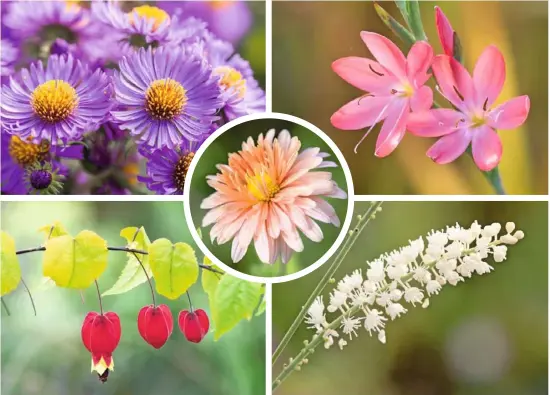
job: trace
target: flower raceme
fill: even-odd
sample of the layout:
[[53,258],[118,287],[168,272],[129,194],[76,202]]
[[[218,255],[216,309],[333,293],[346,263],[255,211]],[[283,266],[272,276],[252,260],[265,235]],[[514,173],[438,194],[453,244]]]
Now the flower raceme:
[[81,335],[83,343],[86,348],[92,355],[92,371],[96,371],[101,381],[103,382],[107,381],[109,372],[114,370],[114,360],[112,354],[118,345],[121,337],[121,329],[120,320],[117,314],[113,312],[108,312],[104,314],[100,314],[95,312],[91,312],[86,315],[81,330]]
[[152,346],[157,349],[160,349],[166,342],[172,333],[173,327],[173,320],[171,312],[168,306],[163,304],[156,307],[152,305],[146,306],[141,309],[138,315],[138,330],[143,339]]
[[[505,233],[501,235],[501,224],[497,223],[482,227],[476,221],[468,228],[463,228],[457,224],[442,231],[431,231],[424,240],[422,237],[412,241],[406,246],[381,256],[372,262],[368,262],[365,272],[357,270],[343,278],[332,292],[326,310],[322,297],[318,297],[309,308],[306,323],[323,337],[325,348],[332,346],[335,338],[340,337],[338,344],[341,349],[347,344],[346,336],[351,340],[363,326],[370,335],[376,335],[382,343],[386,342],[385,326],[388,321],[392,321],[406,313],[411,306],[420,305],[425,308],[429,305],[430,297],[438,294],[447,283],[454,286],[475,274],[481,275],[490,273],[494,268],[485,261],[492,255],[495,262],[503,262],[507,256],[507,246],[515,244],[525,236],[521,230],[515,231],[515,224],[510,222],[505,225]],[[340,313],[339,317],[328,324],[325,311],[329,313]],[[343,336],[338,331],[339,327]]]
[[285,129],[276,136],[274,128],[264,135],[260,134],[256,144],[251,137],[242,144],[242,150],[229,155],[228,165],[218,165],[220,173],[208,177],[208,184],[217,191],[202,201],[201,208],[210,210],[201,221],[203,227],[214,224],[210,232],[212,242],[217,240],[218,244],[223,244],[233,239],[231,257],[234,263],[240,261],[253,241],[259,258],[263,263],[274,264],[280,256],[283,263],[287,263],[294,251],[301,252],[304,247],[298,228],[307,238],[319,243],[323,237],[322,230],[314,220],[339,226],[340,222],[334,209],[324,198],[346,198],[346,194],[333,180],[330,172],[316,170],[331,167],[338,167],[336,163],[325,160],[330,155],[312,147],[300,151],[301,143],[297,137],[293,137]]
[[184,310],[179,313],[178,322],[180,330],[185,336],[188,341],[195,343],[201,342],[208,332],[209,328],[209,319],[205,311],[201,309],[195,310]]
[[406,57],[394,43],[385,37],[376,33],[363,31],[360,36],[376,60],[357,57],[347,57],[336,60],[331,67],[344,80],[354,86],[369,93],[346,104],[331,117],[331,122],[336,128],[344,130],[358,130],[366,127],[370,127],[355,148],[356,153],[358,147],[378,122],[384,122],[377,140],[375,155],[382,158],[393,152],[405,135],[409,114],[413,111],[425,111],[431,108],[433,100],[433,91],[425,84],[429,77],[428,70],[432,63],[433,53],[432,47],[425,41],[415,42]]

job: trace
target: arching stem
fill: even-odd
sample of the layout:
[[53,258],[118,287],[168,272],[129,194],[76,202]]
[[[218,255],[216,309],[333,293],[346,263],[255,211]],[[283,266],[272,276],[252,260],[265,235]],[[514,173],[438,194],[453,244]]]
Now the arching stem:
[[193,307],[190,296],[190,295],[188,291],[186,292],[189,302],[189,303],[191,314],[193,311]]
[[21,278],[21,282],[25,288],[28,294],[31,301],[31,302],[35,316],[37,316],[37,312],[33,298],[31,293],[28,287],[23,279],[24,278]]
[[97,292],[99,301],[100,311],[101,315],[103,315],[103,309],[101,295],[99,288],[99,286],[97,280],[93,281],[95,282]]
[[155,294],[151,279],[150,278],[144,266],[136,253],[132,252],[132,253],[140,265],[143,270],[146,277],[149,285],[150,287],[153,303],[153,307],[156,307],[156,301]]
[[9,309],[6,303],[5,302],[4,298],[0,298],[2,305],[5,309],[7,313],[8,316],[12,315],[11,314]]

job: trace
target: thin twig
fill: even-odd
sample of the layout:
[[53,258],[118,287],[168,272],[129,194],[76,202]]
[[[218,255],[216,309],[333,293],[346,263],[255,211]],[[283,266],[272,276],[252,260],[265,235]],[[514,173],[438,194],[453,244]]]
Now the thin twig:
[[16,255],[19,255],[34,252],[45,251],[47,247],[41,246],[39,247],[38,247],[27,249],[16,251]]
[[37,316],[37,312],[33,298],[31,293],[28,287],[23,279],[24,278],[21,278],[21,282],[25,288],[30,298],[34,312],[35,316]]
[[5,302],[4,298],[2,298],[4,297],[0,298],[2,305],[5,309],[7,313],[8,316],[12,315],[11,314],[9,309],[6,303]]
[[99,286],[97,280],[94,280],[96,287],[97,292],[99,301],[100,311],[101,315],[103,315],[103,309],[101,295],[99,288]]
[[156,301],[154,289],[150,278],[143,264],[140,259],[136,253],[132,252],[132,253],[140,265],[143,270],[149,284],[152,296],[153,302],[153,307],[156,307]]
[[189,292],[188,291],[186,292],[188,299],[191,313],[193,312],[193,308]]

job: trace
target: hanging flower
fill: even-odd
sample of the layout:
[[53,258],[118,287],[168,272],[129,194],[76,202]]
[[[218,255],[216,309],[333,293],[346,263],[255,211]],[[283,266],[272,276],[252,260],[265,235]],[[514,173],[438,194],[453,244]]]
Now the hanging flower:
[[172,333],[173,327],[173,320],[171,312],[167,305],[162,304],[156,307],[152,305],[146,306],[141,309],[138,315],[138,331],[144,340],[155,348],[160,349],[166,342]]
[[205,311],[201,309],[191,310],[192,311],[184,310],[179,313],[178,322],[180,330],[185,336],[188,341],[195,343],[201,342],[208,332],[209,328],[209,319]]
[[356,57],[349,57],[336,60],[332,66],[333,70],[348,83],[369,93],[348,103],[332,115],[331,122],[335,128],[346,130],[357,130],[370,127],[356,146],[355,151],[377,123],[384,122],[377,140],[375,154],[378,158],[387,156],[398,146],[405,134],[410,112],[428,110],[432,106],[433,94],[430,88],[424,85],[430,77],[428,73],[433,57],[433,50],[428,43],[421,41],[414,43],[406,58],[396,45],[384,36],[370,32],[361,32],[361,38],[377,61]]
[[301,252],[304,247],[298,228],[307,238],[319,243],[323,238],[322,230],[314,220],[339,226],[340,222],[335,210],[325,199],[330,198],[344,199],[348,196],[333,180],[330,172],[316,170],[329,167],[337,167],[336,163],[324,160],[329,154],[320,152],[319,148],[307,148],[300,152],[301,142],[297,137],[292,137],[288,131],[283,129],[275,139],[275,130],[271,129],[265,137],[261,133],[256,144],[251,137],[243,143],[241,151],[229,155],[228,165],[218,165],[220,173],[208,177],[208,184],[217,191],[202,201],[201,208],[210,210],[203,219],[202,227],[214,224],[210,232],[212,242],[223,244],[233,239],[231,257],[234,262],[239,262],[245,254],[249,246],[253,241],[258,256],[263,263],[274,264],[280,256],[283,263],[287,263],[294,251]]

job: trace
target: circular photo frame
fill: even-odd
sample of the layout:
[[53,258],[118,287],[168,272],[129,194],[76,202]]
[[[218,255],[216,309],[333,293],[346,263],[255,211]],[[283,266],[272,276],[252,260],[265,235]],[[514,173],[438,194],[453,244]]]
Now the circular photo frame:
[[275,113],[263,113],[241,117],[220,128],[206,140],[195,154],[185,179],[184,210],[190,231],[196,243],[210,261],[232,275],[248,281],[267,283],[280,283],[300,278],[318,268],[333,255],[345,238],[351,224],[354,202],[353,181],[346,161],[335,143],[317,127],[306,121],[290,115]]

